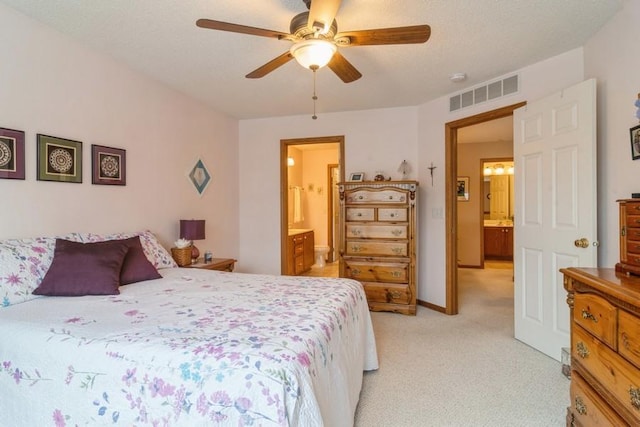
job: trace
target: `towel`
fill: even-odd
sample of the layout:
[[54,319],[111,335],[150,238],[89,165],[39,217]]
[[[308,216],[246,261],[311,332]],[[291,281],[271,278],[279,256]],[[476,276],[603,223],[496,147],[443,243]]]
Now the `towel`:
[[293,222],[295,223],[304,221],[304,218],[302,212],[302,199],[301,188],[296,185],[293,189]]

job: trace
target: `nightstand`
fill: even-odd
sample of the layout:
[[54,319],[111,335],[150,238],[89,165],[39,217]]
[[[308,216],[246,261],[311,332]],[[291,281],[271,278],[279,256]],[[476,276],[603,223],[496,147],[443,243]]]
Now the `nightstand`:
[[213,258],[211,262],[207,263],[204,263],[202,258],[199,258],[197,263],[184,266],[183,268],[195,268],[213,270],[232,272],[236,261],[235,259],[219,258]]

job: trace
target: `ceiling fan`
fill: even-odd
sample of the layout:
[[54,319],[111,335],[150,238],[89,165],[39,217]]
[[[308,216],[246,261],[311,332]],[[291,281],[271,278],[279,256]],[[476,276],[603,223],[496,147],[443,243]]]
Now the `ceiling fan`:
[[293,46],[286,52],[246,75],[247,78],[261,78],[288,62],[295,57],[301,65],[314,71],[326,64],[345,84],[359,79],[362,75],[347,59],[338,52],[337,47],[376,45],[425,43],[429,38],[431,31],[429,25],[420,25],[390,28],[350,31],[338,33],[335,17],[341,4],[341,0],[303,0],[309,10],[293,17],[290,24],[290,33],[281,32],[208,19],[199,19],[196,23],[197,27],[272,38],[294,42]]

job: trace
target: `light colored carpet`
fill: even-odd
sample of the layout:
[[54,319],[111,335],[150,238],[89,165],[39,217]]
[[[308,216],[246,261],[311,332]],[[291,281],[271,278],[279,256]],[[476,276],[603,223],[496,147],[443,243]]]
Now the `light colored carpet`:
[[371,312],[375,331],[380,365],[379,371],[365,373],[360,401],[355,418],[355,427],[390,426],[530,426],[534,427],[561,426],[565,424],[566,408],[569,404],[569,381],[561,374],[561,364],[513,338],[513,294],[512,269],[459,269],[460,315],[449,316],[421,307],[415,317],[389,313]]

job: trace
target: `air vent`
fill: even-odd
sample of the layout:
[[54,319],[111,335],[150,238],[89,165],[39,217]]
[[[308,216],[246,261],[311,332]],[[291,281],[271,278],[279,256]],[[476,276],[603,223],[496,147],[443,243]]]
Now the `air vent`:
[[452,112],[498,98],[519,92],[519,75],[513,75],[506,78],[484,84],[470,89],[455,95],[450,98],[450,112]]

